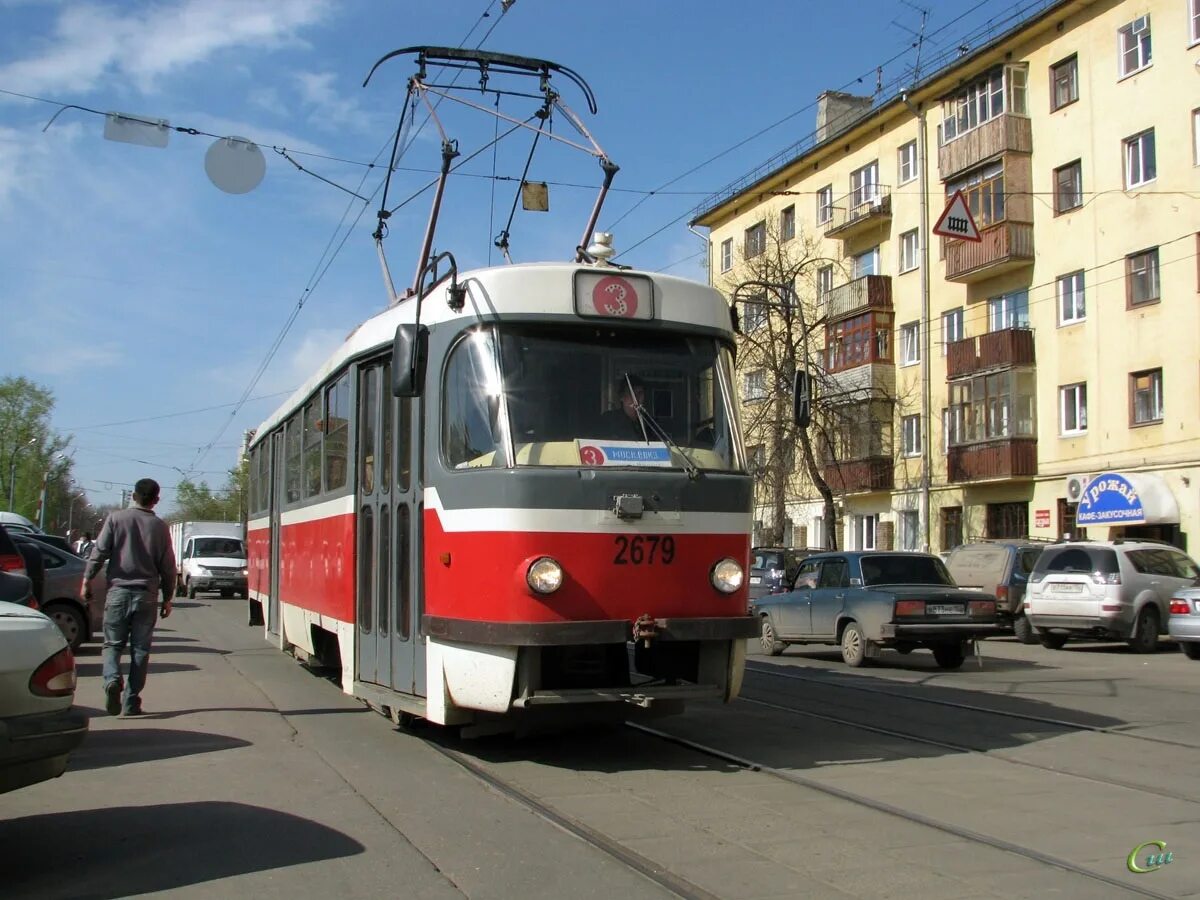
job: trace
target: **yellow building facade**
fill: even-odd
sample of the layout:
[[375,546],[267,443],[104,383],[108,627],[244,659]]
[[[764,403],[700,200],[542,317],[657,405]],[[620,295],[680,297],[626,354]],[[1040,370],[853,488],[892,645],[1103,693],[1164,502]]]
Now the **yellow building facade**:
[[[1154,537],[1186,547],[1200,531],[1200,0],[1065,0],[890,100],[823,94],[813,141],[759,169],[702,204],[692,224],[709,227],[710,281],[727,290],[753,269],[766,240],[806,240],[831,263],[805,271],[824,325],[823,382],[832,397],[842,383],[877,387],[891,406],[872,406],[872,432],[820,460],[840,503],[838,547],[944,550],[977,537]],[[792,543],[820,546],[825,525],[820,500],[810,484],[788,497],[785,534]],[[938,237],[932,232],[949,200],[960,190],[971,211],[980,241]],[[744,368],[739,373],[744,405],[781,387]]]

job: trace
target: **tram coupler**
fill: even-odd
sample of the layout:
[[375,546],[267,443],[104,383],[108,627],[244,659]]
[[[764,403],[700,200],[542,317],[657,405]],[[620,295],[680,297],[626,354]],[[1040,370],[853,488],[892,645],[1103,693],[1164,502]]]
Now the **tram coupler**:
[[649,648],[653,639],[657,637],[658,627],[656,620],[648,614],[643,614],[632,625],[633,642],[643,641],[645,647]]

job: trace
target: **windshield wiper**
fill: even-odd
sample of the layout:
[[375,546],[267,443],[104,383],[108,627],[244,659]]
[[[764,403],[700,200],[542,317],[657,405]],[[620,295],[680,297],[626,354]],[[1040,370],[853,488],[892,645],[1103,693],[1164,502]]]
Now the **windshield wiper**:
[[633,399],[634,407],[645,432],[645,427],[649,426],[651,431],[670,448],[676,451],[684,461],[684,469],[690,479],[695,480],[700,474],[699,468],[692,459],[661,426],[637,399],[637,395],[629,385],[630,395]]

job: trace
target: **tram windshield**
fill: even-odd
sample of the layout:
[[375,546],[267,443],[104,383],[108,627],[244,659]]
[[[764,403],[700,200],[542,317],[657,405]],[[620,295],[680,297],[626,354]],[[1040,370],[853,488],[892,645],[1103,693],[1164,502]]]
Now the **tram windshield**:
[[443,395],[443,451],[448,463],[459,468],[486,466],[628,466],[733,471],[743,469],[737,430],[728,399],[732,394],[731,355],[716,339],[665,332],[604,329],[574,325],[508,324],[475,330],[454,346],[447,364]]

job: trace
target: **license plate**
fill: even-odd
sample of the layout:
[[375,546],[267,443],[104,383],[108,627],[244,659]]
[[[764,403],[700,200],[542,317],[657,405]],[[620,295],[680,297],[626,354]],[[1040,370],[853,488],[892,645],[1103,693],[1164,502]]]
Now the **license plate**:
[[761,584],[761,576],[750,576],[750,584]]
[[965,607],[960,604],[927,604],[926,611],[928,615],[963,615],[965,612]]
[[1057,593],[1083,593],[1085,587],[1081,584],[1075,583],[1054,583],[1050,585],[1052,592]]

